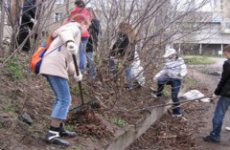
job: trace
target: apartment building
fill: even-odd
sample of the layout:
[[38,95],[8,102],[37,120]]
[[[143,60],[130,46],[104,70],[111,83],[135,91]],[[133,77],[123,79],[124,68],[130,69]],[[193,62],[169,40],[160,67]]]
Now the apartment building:
[[[40,9],[40,5],[37,5],[39,12],[40,10],[41,15],[39,23],[39,27],[38,32],[42,31],[42,34],[46,35],[50,32],[56,29],[62,25],[67,19],[71,10],[76,6],[74,4],[75,0],[45,0],[47,1],[43,1],[42,7]],[[11,28],[7,19],[8,19],[8,14],[5,15],[4,34],[3,36],[4,38],[12,36],[11,35]],[[5,8],[8,8],[9,6],[8,1],[5,1]],[[1,10],[0,12],[0,18],[1,16]],[[39,0],[38,3],[40,2]]]
[[[211,8],[210,10],[200,12],[196,12],[197,16],[201,17],[194,22],[187,22],[187,24],[191,27],[202,27],[197,31],[195,31],[189,34],[189,36],[180,39],[175,41],[174,45],[178,50],[186,53],[195,54],[217,55],[221,55],[223,53],[223,49],[226,45],[230,44],[230,20],[229,5],[230,0],[211,0],[212,4],[210,4]],[[177,38],[182,35],[178,35],[174,38]],[[186,29],[183,30],[186,31]]]
[[[44,26],[42,31],[45,32],[50,32],[56,29],[62,25],[67,19],[71,11],[75,6],[74,4],[75,0],[55,0],[54,5],[51,5],[49,1],[45,2],[46,4],[44,6],[46,10],[45,9],[45,14],[43,19],[45,22]],[[53,11],[50,11],[51,10]]]

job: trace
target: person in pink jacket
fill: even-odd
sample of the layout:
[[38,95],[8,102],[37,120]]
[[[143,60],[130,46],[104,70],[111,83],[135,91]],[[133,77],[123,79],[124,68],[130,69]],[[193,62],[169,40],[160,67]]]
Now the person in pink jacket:
[[82,81],[82,76],[81,72],[77,77],[75,67],[73,61],[73,55],[77,56],[77,60],[79,60],[79,47],[81,39],[81,34],[89,28],[90,22],[87,18],[82,17],[82,21],[76,22],[79,16],[73,16],[70,22],[62,26],[55,31],[54,31],[52,35],[54,39],[45,54],[43,58],[40,70],[40,74],[44,75],[47,79],[56,97],[53,107],[51,118],[51,123],[50,128],[45,138],[46,142],[66,146],[71,145],[67,141],[60,138],[65,136],[70,137],[76,137],[76,132],[70,132],[64,129],[64,122],[67,118],[67,116],[71,102],[71,98],[69,86],[68,81],[69,75],[73,75],[77,81]]
[[[81,37],[80,50],[80,65],[79,67],[82,73],[83,72],[86,70],[87,61],[86,54],[86,48],[90,34],[88,30],[86,30],[86,31],[82,33]],[[82,0],[76,0],[75,3],[76,6],[73,11],[72,11],[70,16],[74,16],[74,15],[78,14],[85,15],[83,16],[87,18],[91,21],[90,13],[89,13],[88,9],[85,8],[86,6],[85,2]],[[68,20],[69,22],[69,19]]]

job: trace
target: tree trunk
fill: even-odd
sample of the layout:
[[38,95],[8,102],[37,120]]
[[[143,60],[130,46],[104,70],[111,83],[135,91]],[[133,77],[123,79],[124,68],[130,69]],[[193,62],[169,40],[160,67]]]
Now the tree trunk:
[[11,0],[10,7],[10,11],[9,20],[12,28],[11,41],[10,49],[11,51],[15,50],[15,49],[17,45],[17,35],[19,28],[19,24],[21,11],[21,7],[23,3],[23,0],[19,0],[15,1],[16,0]]
[[2,49],[3,42],[4,30],[5,16],[5,10],[4,6],[5,4],[5,0],[2,0],[1,3],[1,16],[0,31],[0,48]]

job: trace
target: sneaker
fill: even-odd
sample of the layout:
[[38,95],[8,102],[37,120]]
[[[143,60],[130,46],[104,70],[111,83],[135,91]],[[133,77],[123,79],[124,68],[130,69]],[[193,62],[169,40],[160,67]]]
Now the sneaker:
[[61,124],[60,127],[60,132],[59,132],[61,137],[68,137],[72,138],[77,136],[76,132],[72,132],[67,130],[66,131],[63,124]]
[[204,137],[203,139],[205,142],[216,143],[220,143],[220,140],[218,140],[209,135],[209,136]]
[[56,131],[49,130],[45,137],[45,141],[48,143],[54,144],[66,147],[70,146],[69,142],[60,138],[60,133]]
[[76,132],[72,132],[64,129],[61,131],[60,132],[60,136],[63,137],[68,137],[73,138],[77,136],[77,133]]
[[157,93],[155,90],[152,94],[151,92],[151,96],[154,98],[158,98],[162,96],[162,94],[161,93]]
[[172,114],[172,117],[175,118],[180,118],[184,115],[180,114]]
[[230,127],[225,127],[225,129],[226,131],[230,131]]

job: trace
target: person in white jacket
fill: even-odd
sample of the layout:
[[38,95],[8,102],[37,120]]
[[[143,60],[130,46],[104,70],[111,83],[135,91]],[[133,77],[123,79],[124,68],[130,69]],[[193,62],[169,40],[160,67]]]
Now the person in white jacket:
[[130,64],[125,70],[125,75],[126,81],[128,85],[128,88],[131,90],[139,86],[143,87],[145,84],[144,68],[142,67],[140,57],[138,53],[141,49],[141,42],[137,42],[139,43],[136,43],[134,50],[134,57]]
[[165,65],[163,69],[158,73],[155,75],[154,80],[155,81],[158,83],[158,88],[156,92],[155,91],[153,95],[154,97],[158,97],[162,96],[162,94],[164,87],[165,84],[170,85],[171,85],[172,88],[171,93],[172,91],[171,97],[172,95],[172,100],[175,104],[172,106],[174,107],[173,112],[173,117],[180,117],[182,116],[181,111],[179,105],[180,105],[178,97],[178,94],[180,90],[182,79],[186,76],[187,72],[187,68],[183,58],[179,57],[178,56],[176,50],[172,48],[167,48],[165,53],[163,57],[166,59]]
[[73,16],[70,22],[62,26],[53,33],[52,35],[54,39],[45,54],[43,58],[40,70],[40,74],[44,75],[47,79],[56,97],[53,108],[51,116],[51,123],[49,131],[46,135],[45,140],[49,143],[58,144],[63,146],[67,146],[71,145],[67,141],[60,138],[65,136],[70,137],[76,137],[76,132],[70,132],[64,129],[64,122],[67,118],[67,116],[71,102],[71,98],[69,86],[68,81],[68,76],[72,74],[77,81],[82,81],[82,76],[81,71],[77,77],[73,60],[73,56],[77,57],[77,60],[79,60],[79,47],[81,39],[81,33],[87,30],[90,24],[86,18],[82,19],[80,23],[76,22],[79,18],[79,16]]

